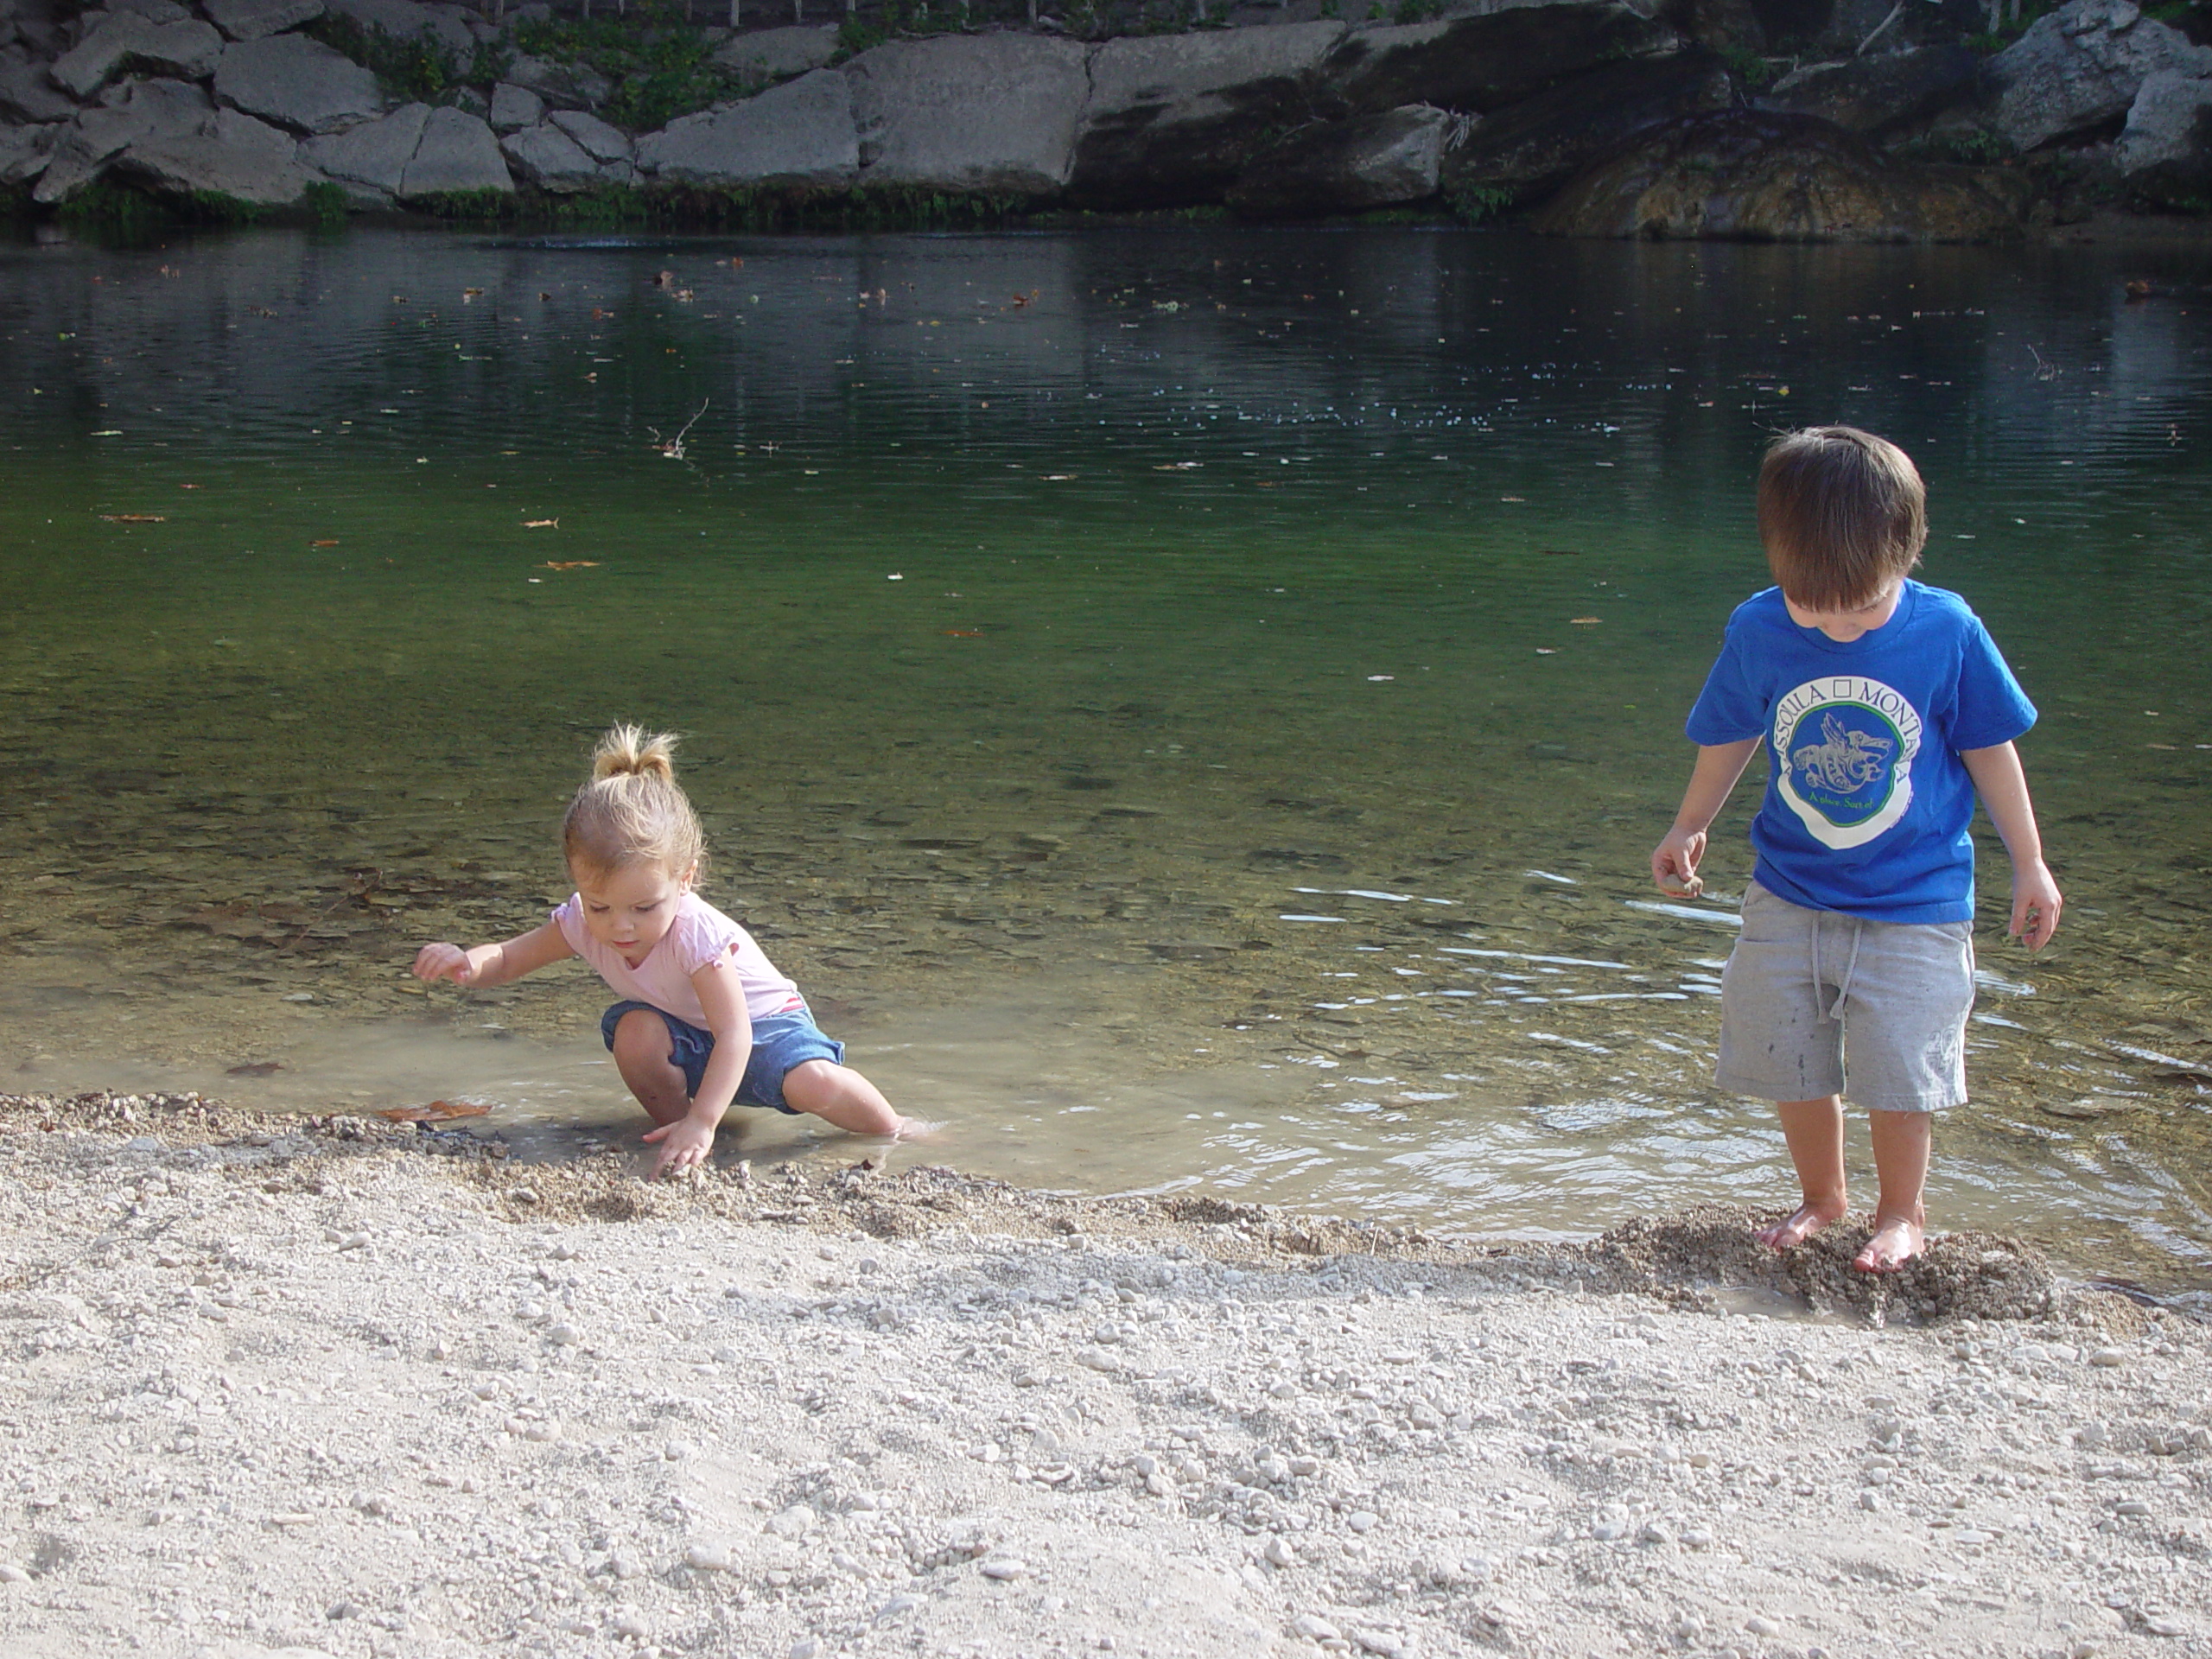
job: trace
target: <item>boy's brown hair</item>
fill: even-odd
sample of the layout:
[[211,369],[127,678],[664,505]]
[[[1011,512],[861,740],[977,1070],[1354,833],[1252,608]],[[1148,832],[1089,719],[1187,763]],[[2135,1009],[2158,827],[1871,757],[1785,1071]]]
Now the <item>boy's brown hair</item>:
[[1910,459],[1896,444],[1847,425],[1793,431],[1777,439],[1766,453],[1758,484],[1758,528],[1773,575],[1787,598],[1812,611],[1851,611],[1868,605],[1918,564],[1927,535],[1924,484]]

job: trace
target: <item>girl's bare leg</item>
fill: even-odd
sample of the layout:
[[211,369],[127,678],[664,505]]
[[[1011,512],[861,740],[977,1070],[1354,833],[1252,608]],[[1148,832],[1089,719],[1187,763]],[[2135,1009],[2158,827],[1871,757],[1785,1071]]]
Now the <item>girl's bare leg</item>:
[[646,1009],[633,1009],[623,1016],[617,1025],[613,1056],[626,1086],[657,1126],[672,1124],[686,1115],[690,1103],[685,1075],[672,1061],[667,1025],[658,1013]]
[[805,1061],[785,1074],[782,1090],[788,1104],[852,1134],[895,1135],[909,1126],[871,1082],[855,1070],[824,1059]]
[[1873,1234],[1854,1259],[1853,1267],[1869,1273],[1895,1273],[1925,1249],[1923,1192],[1932,1149],[1932,1113],[1876,1109],[1869,1113],[1879,1190]]
[[1833,1096],[1813,1100],[1778,1103],[1777,1109],[1801,1186],[1802,1202],[1797,1211],[1785,1220],[1758,1230],[1757,1238],[1779,1251],[1795,1248],[1847,1212],[1847,1186],[1844,1153],[1844,1120],[1840,1097]]

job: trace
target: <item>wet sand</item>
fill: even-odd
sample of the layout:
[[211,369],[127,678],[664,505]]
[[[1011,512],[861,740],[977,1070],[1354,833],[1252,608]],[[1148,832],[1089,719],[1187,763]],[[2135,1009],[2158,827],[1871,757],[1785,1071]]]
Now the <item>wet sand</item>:
[[1196,1199],[1094,1201],[1046,1196],[875,1154],[827,1176],[728,1166],[685,1185],[646,1185],[626,1154],[524,1163],[493,1138],[342,1116],[274,1122],[192,1096],[0,1097],[0,1414],[10,1480],[0,1500],[0,1649],[12,1656],[723,1655],[1425,1654],[2212,1653],[2212,1342],[2201,1325],[2063,1281],[2033,1246],[1990,1235],[1952,1235],[1897,1281],[1868,1281],[1846,1265],[1864,1230],[1844,1225],[1784,1260],[1749,1243],[1750,1212],[1716,1206],[1640,1222],[1573,1246],[1501,1245]]

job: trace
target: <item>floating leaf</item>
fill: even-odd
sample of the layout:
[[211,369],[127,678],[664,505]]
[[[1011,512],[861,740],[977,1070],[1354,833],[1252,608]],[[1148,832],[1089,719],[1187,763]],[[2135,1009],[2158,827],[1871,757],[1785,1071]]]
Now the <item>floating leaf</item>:
[[166,522],[163,515],[139,513],[99,514],[99,517],[108,522],[124,524],[155,524]]
[[968,639],[977,639],[984,636],[984,630],[971,628],[951,628],[944,631],[947,637]]
[[1506,503],[1519,504],[1525,503],[1525,499],[1516,495],[1503,495],[1499,498],[1500,503]]
[[560,520],[556,518],[536,520],[524,521],[523,527],[529,528],[558,527]]
[[1596,626],[1601,622],[1601,619],[1595,616],[1585,616],[1570,619],[1571,624],[1576,626]]
[[1203,466],[1202,462],[1192,461],[1185,461],[1178,462],[1156,465],[1153,469],[1158,471],[1183,471],[1198,469]]
[[280,1063],[273,1061],[262,1061],[242,1064],[226,1068],[226,1075],[244,1077],[266,1077],[283,1069]]
[[332,547],[340,544],[338,538],[323,538],[313,540],[310,544],[313,548],[321,548]]
[[1043,474],[1043,481],[1074,481],[1077,474]]
[[380,1110],[376,1115],[391,1122],[404,1123],[434,1122],[487,1116],[492,1109],[487,1103],[438,1099],[420,1106],[397,1108]]
[[578,569],[597,568],[598,562],[587,560],[571,560],[568,561],[547,561],[540,568],[558,571],[563,571]]

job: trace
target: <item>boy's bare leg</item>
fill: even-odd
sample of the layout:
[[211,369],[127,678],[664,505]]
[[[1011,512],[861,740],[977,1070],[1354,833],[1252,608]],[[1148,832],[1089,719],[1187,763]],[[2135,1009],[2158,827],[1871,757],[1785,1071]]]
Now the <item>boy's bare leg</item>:
[[792,1068],[782,1079],[785,1103],[849,1133],[893,1136],[913,1126],[899,1116],[872,1083],[855,1070],[825,1060],[813,1059]]
[[1844,1152],[1844,1122],[1841,1098],[1832,1096],[1813,1100],[1778,1103],[1777,1109],[1801,1186],[1802,1202],[1799,1209],[1785,1220],[1758,1230],[1756,1237],[1777,1250],[1791,1249],[1847,1213],[1847,1188]]
[[1872,1235],[1853,1260],[1853,1267],[1868,1273],[1895,1273],[1925,1249],[1923,1192],[1932,1147],[1932,1113],[1919,1111],[1876,1110],[1869,1113],[1879,1192]]
[[623,1081],[656,1125],[666,1126],[685,1116],[690,1104],[685,1075],[672,1061],[667,1024],[658,1013],[645,1009],[632,1009],[618,1022],[613,1054]]

